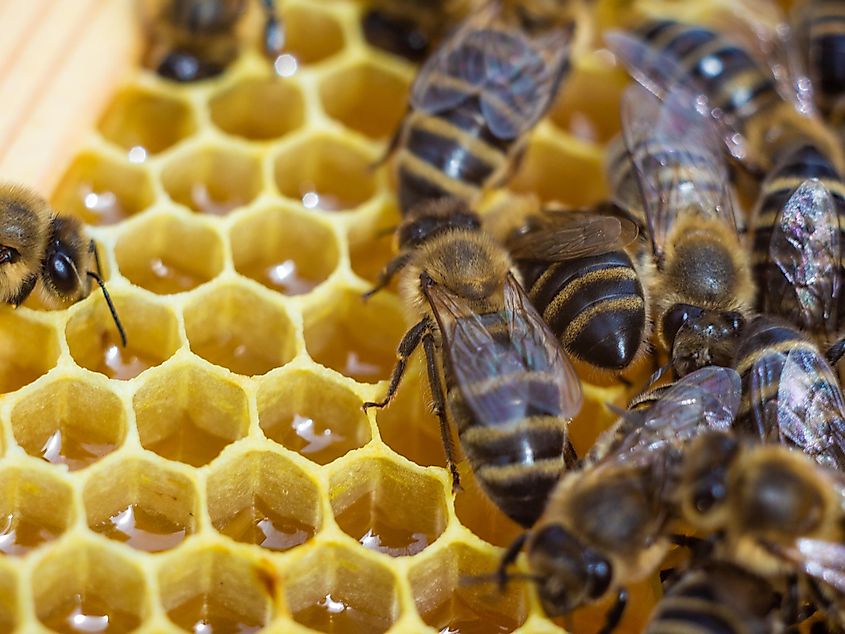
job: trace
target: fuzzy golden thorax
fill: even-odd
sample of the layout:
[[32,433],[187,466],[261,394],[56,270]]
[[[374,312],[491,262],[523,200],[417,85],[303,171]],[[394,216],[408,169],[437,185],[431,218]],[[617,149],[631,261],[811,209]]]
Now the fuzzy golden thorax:
[[48,203],[35,193],[21,186],[5,184],[0,186],[0,268],[0,298],[5,303],[16,305],[24,301],[31,291],[37,279],[45,251],[49,221],[52,213]]

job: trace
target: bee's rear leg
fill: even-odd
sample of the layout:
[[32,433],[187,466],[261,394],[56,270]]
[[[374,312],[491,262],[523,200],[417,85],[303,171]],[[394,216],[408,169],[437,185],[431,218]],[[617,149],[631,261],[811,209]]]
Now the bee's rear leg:
[[398,272],[408,264],[412,256],[412,253],[401,253],[389,261],[379,275],[377,282],[370,290],[363,294],[363,298],[365,301],[379,291],[387,286]]
[[430,328],[431,324],[430,320],[426,317],[415,325],[405,334],[398,347],[398,361],[392,373],[387,393],[383,401],[377,402],[365,402],[362,407],[365,413],[370,407],[382,408],[388,405],[395,395],[405,371],[408,359],[418,347],[423,336]]
[[607,613],[605,618],[605,622],[599,634],[611,634],[620,622],[627,604],[628,598],[627,590],[623,588],[618,593],[616,600],[611,608]]
[[452,486],[454,492],[461,489],[459,472],[456,465],[455,450],[450,432],[445,403],[445,398],[438,370],[435,346],[433,335],[429,329],[424,333],[422,340],[427,362],[428,377],[433,400],[433,407],[439,421],[441,438],[444,446],[447,462],[452,478]]

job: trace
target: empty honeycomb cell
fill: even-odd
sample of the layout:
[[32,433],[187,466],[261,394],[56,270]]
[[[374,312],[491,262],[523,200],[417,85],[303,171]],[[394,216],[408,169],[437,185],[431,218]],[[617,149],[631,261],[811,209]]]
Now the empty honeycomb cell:
[[240,374],[251,376],[263,374],[288,362],[295,355],[295,343],[293,326],[283,308],[269,301],[254,291],[240,284],[227,284],[195,297],[185,308],[184,313],[187,335],[192,351],[210,362]]
[[297,452],[319,464],[325,464],[367,443],[371,438],[368,420],[361,410],[361,399],[348,389],[311,371],[296,370],[271,375],[262,380],[257,394],[258,413],[260,426],[267,437]]
[[447,524],[447,510],[443,487],[440,482],[426,474],[400,466],[392,460],[368,457],[345,465],[331,476],[329,497],[337,523],[342,530],[360,542],[364,547],[393,556],[415,555],[423,550],[440,536]]
[[555,201],[570,205],[589,205],[597,202],[607,195],[602,165],[599,155],[581,153],[554,140],[536,137],[532,141],[518,173],[511,185],[513,189],[522,193],[534,193],[545,201]]
[[86,541],[72,541],[51,552],[36,565],[32,574],[32,588],[37,618],[50,630],[64,634],[99,632],[115,633],[132,631],[144,621],[149,611],[149,600],[143,573],[132,561],[113,549]]
[[213,460],[225,446],[246,435],[249,423],[247,397],[239,385],[228,378],[209,371],[192,363],[176,363],[151,373],[133,398],[133,403],[140,440],[144,447],[168,459],[179,461],[195,466],[201,466]]
[[577,66],[567,79],[562,92],[550,114],[550,118],[554,124],[566,132],[583,141],[600,144],[606,144],[620,129],[619,105],[622,93],[627,83],[627,78],[621,73],[614,73],[610,68],[582,64]]
[[407,108],[408,81],[400,75],[377,66],[370,62],[362,62],[351,67],[340,67],[322,79],[320,94],[324,109],[331,117],[339,121],[349,128],[375,139],[389,138],[395,130]]
[[123,89],[116,95],[97,125],[101,133],[109,140],[128,151],[130,162],[142,162],[148,156],[165,150],[195,132],[196,126],[192,110],[188,103],[175,97],[133,86]]
[[159,574],[160,599],[169,619],[177,626],[189,632],[236,632],[246,634],[260,630],[272,617],[272,596],[267,592],[274,579],[271,572],[251,560],[240,556],[221,546],[179,550],[160,562]]
[[12,392],[44,375],[56,364],[59,354],[58,336],[55,330],[49,326],[26,316],[26,313],[7,308],[0,311],[0,393]]
[[321,520],[319,491],[311,478],[284,456],[269,451],[252,451],[218,462],[212,469],[207,481],[208,510],[213,526],[222,533],[239,542],[256,544],[269,550],[284,551],[299,545],[312,538],[320,528]]
[[291,80],[278,77],[246,79],[220,92],[212,97],[209,105],[211,120],[224,132],[251,140],[266,140],[280,137],[300,127],[304,120],[304,103],[299,88]]
[[135,284],[158,294],[168,294],[188,291],[212,279],[220,273],[224,265],[223,244],[218,234],[211,228],[194,218],[182,218],[168,213],[145,217],[122,234],[115,246],[115,255],[122,274]]
[[18,590],[16,575],[12,566],[3,565],[0,569],[0,632],[7,633],[13,632],[18,624],[19,620],[17,612]]
[[41,458],[53,464],[65,464],[72,471],[84,468],[115,450],[123,441],[126,431],[126,417],[120,398],[104,384],[64,378],[44,385],[17,402],[11,412],[11,425],[17,443],[29,454]]
[[16,467],[0,468],[0,552],[9,555],[23,555],[44,543],[54,540],[68,528],[73,520],[73,500],[71,486],[57,477],[36,469]]
[[492,575],[499,564],[499,559],[490,552],[483,552],[462,543],[453,543],[448,548],[440,550],[430,556],[415,562],[409,573],[409,579],[418,612],[426,623],[440,632],[458,632],[466,634],[508,633],[521,626],[528,617],[528,601],[525,583],[515,582],[508,584],[506,591],[501,593],[494,583],[473,582],[473,578]]
[[258,195],[262,187],[262,181],[259,161],[254,155],[234,148],[220,145],[204,145],[177,156],[172,157],[165,166],[161,176],[163,185],[171,199],[195,211],[213,215],[224,215],[236,208],[249,203]]
[[101,155],[95,152],[82,152],[74,161],[65,173],[51,198],[51,203],[59,212],[72,214],[90,225],[111,225],[142,211],[153,203],[155,195],[149,173],[142,167]]
[[328,278],[337,266],[339,257],[339,247],[332,231],[318,220],[305,213],[287,209],[269,208],[242,217],[231,229],[232,254],[236,271],[270,288],[288,295],[297,295],[306,293]]
[[77,306],[67,323],[65,332],[71,355],[79,365],[114,379],[127,380],[135,377],[144,371],[165,361],[180,347],[180,342],[177,319],[170,308],[148,300],[137,294],[112,295],[112,299],[126,333],[127,346],[123,347],[113,319],[103,298],[98,294],[95,298]]
[[322,548],[309,550],[304,556],[292,563],[286,568],[284,590],[289,608],[294,619],[301,624],[318,631],[327,633],[342,632],[346,634],[378,634],[387,630],[398,617],[400,609],[395,586],[395,580],[389,568],[375,562],[345,547],[331,545]]
[[304,316],[305,326],[304,332],[306,347],[312,359],[358,381],[373,383],[389,377],[396,360],[396,347],[406,328],[397,297],[386,293],[379,293],[366,301],[355,291],[337,289],[331,301],[310,307]]
[[[340,25],[334,17],[320,9],[318,5],[285,7],[282,11],[286,34],[285,53],[293,58],[296,64],[306,65],[321,61],[340,51],[344,46],[344,36]],[[277,72],[289,72],[290,62],[280,59],[277,63]]]
[[131,458],[127,460],[112,461],[89,474],[82,494],[88,526],[94,531],[139,550],[156,552],[174,548],[196,530],[197,501],[193,483],[186,476],[145,459]]
[[375,158],[364,155],[351,144],[339,136],[320,134],[299,141],[296,145],[287,147],[277,157],[275,163],[275,179],[280,192],[286,197],[301,202],[305,208],[330,211],[345,211],[356,207],[370,198],[375,192],[375,178],[370,167]]
[[[365,236],[360,236],[356,239],[349,235],[350,262],[351,268],[359,277],[372,283],[378,282],[380,273],[385,265],[395,254],[393,243],[395,228],[399,221],[398,217],[392,226],[386,226],[371,231]],[[395,288],[398,281],[394,280],[388,288]]]

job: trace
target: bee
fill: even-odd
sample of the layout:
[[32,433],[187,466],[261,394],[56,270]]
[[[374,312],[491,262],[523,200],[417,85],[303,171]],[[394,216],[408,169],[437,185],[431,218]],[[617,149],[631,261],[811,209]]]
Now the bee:
[[691,107],[692,96],[680,90],[669,95],[663,102],[633,83],[623,97],[623,133],[627,150],[637,177],[655,268],[651,291],[657,340],[670,355],[672,367],[678,376],[707,365],[730,365],[737,338],[750,316],[755,293],[748,254],[738,235],[732,200],[727,183],[727,171],[711,124]]
[[610,632],[622,616],[627,598],[626,586],[654,573],[669,550],[670,540],[667,530],[670,508],[666,503],[668,493],[674,489],[676,470],[686,444],[705,429],[728,430],[740,402],[740,380],[731,368],[707,367],[679,379],[631,428],[631,432],[620,436],[613,428],[604,434],[610,442],[599,441],[597,446],[605,449],[590,455],[581,468],[566,473],[555,488],[543,514],[531,530],[516,541],[505,553],[496,576],[502,585],[508,581],[507,567],[523,547],[527,555],[528,578],[535,581],[541,602],[547,615],[555,617],[614,595],[617,601],[609,612],[602,632]]
[[[146,66],[155,69],[160,76],[179,82],[191,82],[213,77],[222,73],[238,54],[239,45],[236,27],[245,11],[248,0],[162,0],[157,7],[148,6],[150,35],[152,42],[146,57]],[[274,7],[274,0],[260,0],[265,14],[263,45],[266,54],[272,59],[276,58],[284,46],[284,29]]]
[[400,253],[384,270],[378,288],[401,270],[400,290],[406,305],[417,320],[398,345],[398,357],[384,401],[364,403],[364,408],[387,406],[397,391],[409,357],[421,344],[424,349],[431,392],[455,488],[459,483],[449,427],[450,417],[481,487],[504,513],[524,526],[530,526],[542,512],[547,496],[566,467],[577,459],[567,438],[567,423],[578,412],[582,399],[580,381],[553,334],[549,331],[512,272],[512,264],[506,250],[481,230],[480,218],[459,198],[425,201],[414,208],[397,230]]
[[730,562],[710,559],[683,571],[657,603],[645,629],[645,634],[673,634],[679,632],[694,632],[718,634],[764,634],[786,630],[778,613],[782,600],[775,588],[766,579]]
[[388,155],[394,155],[400,209],[406,214],[418,201],[441,197],[457,197],[472,203],[482,190],[504,181],[515,168],[525,147],[525,135],[549,109],[569,68],[569,47],[573,28],[570,22],[535,34],[525,29],[517,12],[504,9],[499,2],[489,2],[481,9],[473,13],[434,52],[418,72],[411,89],[410,106],[388,150]]
[[803,60],[812,83],[813,96],[817,107],[830,123],[838,127],[842,125],[845,112],[845,68],[841,62],[845,53],[845,4],[837,0],[807,0],[799,10],[797,27]]
[[812,140],[840,169],[843,165],[842,149],[836,138],[810,110],[806,97],[797,87],[802,85],[800,80],[791,80],[789,88],[782,85],[771,68],[766,68],[738,41],[734,41],[708,28],[667,19],[651,19],[629,32],[611,31],[605,34],[605,41],[613,52],[625,65],[635,80],[662,99],[677,85],[693,95],[698,109],[716,121],[727,149],[735,159],[756,174],[766,174],[781,155],[796,141]]
[[845,400],[834,372],[815,343],[795,327],[772,317],[761,316],[754,319],[746,330],[737,348],[734,366],[743,379],[743,402],[736,423],[736,430],[759,441],[783,443],[797,447],[819,463],[834,469],[845,470]]
[[92,281],[97,283],[102,291],[124,347],[126,343],[125,332],[103,281],[98,254],[94,241],[86,236],[81,222],[76,218],[57,215],[45,200],[27,188],[7,183],[0,185],[0,301],[16,307],[23,303],[36,288],[44,303],[51,308],[63,308],[88,296],[92,289]]
[[633,247],[639,233],[639,228],[611,203],[603,203],[590,210],[568,210],[551,206],[526,211],[524,216],[511,219],[513,228],[502,238],[516,264],[533,305],[556,335],[581,376],[589,376],[595,379],[618,376],[646,357],[650,332],[649,306],[642,268],[651,264],[647,260],[639,261]]

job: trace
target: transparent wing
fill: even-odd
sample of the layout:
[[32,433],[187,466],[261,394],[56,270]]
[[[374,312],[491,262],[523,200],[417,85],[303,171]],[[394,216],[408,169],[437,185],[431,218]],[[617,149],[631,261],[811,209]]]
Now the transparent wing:
[[798,347],[790,350],[784,362],[777,391],[777,423],[781,440],[799,447],[818,462],[831,468],[845,469],[845,401],[835,375],[821,354],[806,347]]
[[[840,283],[840,260],[839,219],[830,193],[820,181],[813,179],[801,184],[787,201],[774,225],[769,247],[769,258],[788,282],[784,292],[766,295],[770,311],[783,316],[805,329],[830,332],[834,326],[835,314]],[[783,288],[784,284],[778,284],[776,288]]]
[[550,261],[561,261],[605,253],[623,248],[637,239],[638,228],[632,221],[617,217],[570,211],[555,211],[545,213],[534,227],[509,239],[507,246],[514,258]]
[[845,544],[816,539],[800,538],[795,541],[795,547],[784,549],[781,553],[802,569],[807,574],[816,579],[823,581],[840,592],[845,592]]
[[777,393],[784,362],[784,355],[766,354],[760,356],[753,364],[749,371],[748,380],[747,396],[754,425],[753,429],[742,430],[752,435],[761,442],[774,441],[779,441],[778,420]]
[[437,318],[450,364],[465,401],[481,424],[490,425],[506,424],[529,416],[558,416],[572,419],[580,408],[582,400],[580,380],[556,340],[531,304],[513,275],[508,275],[504,285],[504,307],[499,311],[482,315],[475,314],[440,285],[431,285],[425,291]]

